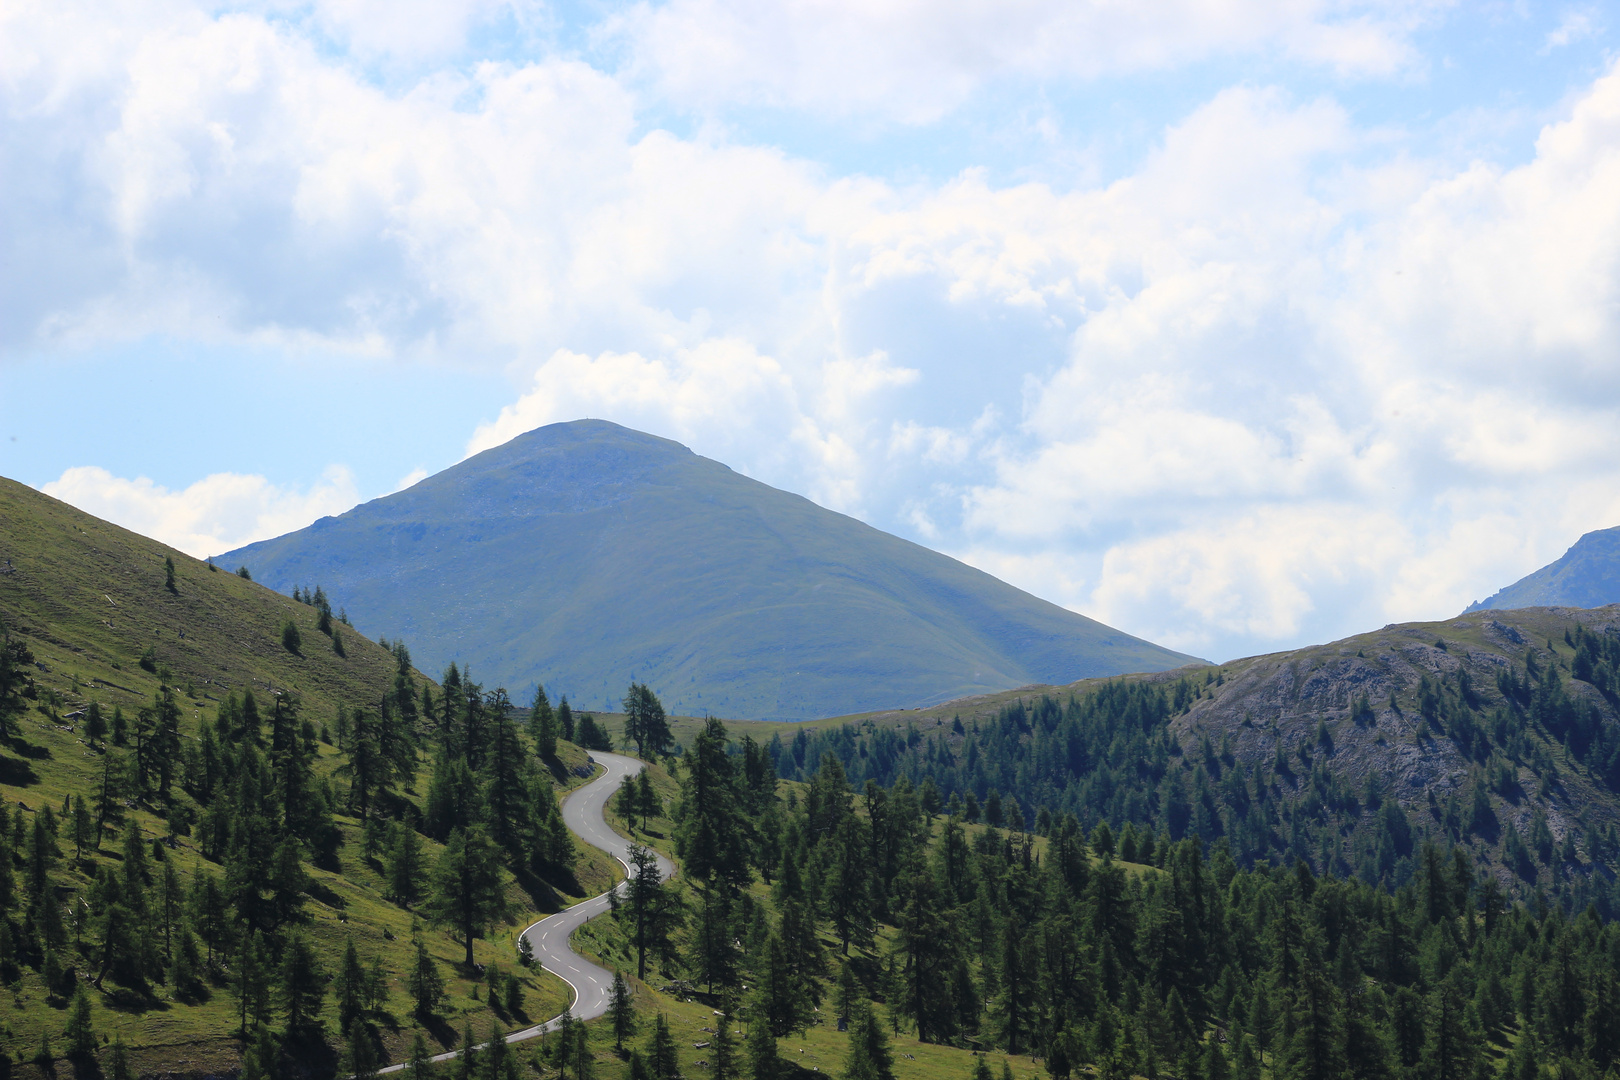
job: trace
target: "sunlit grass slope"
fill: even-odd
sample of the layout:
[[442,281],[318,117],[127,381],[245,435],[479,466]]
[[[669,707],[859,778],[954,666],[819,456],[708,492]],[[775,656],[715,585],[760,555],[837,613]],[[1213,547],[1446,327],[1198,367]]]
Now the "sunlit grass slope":
[[[316,609],[78,511],[8,479],[0,483],[0,629],[22,638],[35,656],[35,693],[16,739],[0,746],[0,801],[9,820],[21,805],[26,818],[73,796],[92,796],[105,749],[88,745],[79,712],[92,700],[130,715],[153,698],[165,673],[184,706],[182,737],[190,740],[227,692],[252,689],[262,702],[270,690],[297,692],[304,717],[319,726],[332,720],[339,705],[373,705],[392,682],[397,663],[390,651],[339,623],[345,656],[316,628]],[[344,839],[336,872],[305,864],[310,879],[304,929],[330,974],[350,939],[367,965],[376,957],[389,974],[387,1004],[380,1030],[391,1058],[402,1058],[413,1033],[411,1004],[404,983],[414,913],[386,900],[380,862],[365,855],[359,820],[338,816]],[[138,1072],[219,1073],[239,1061],[234,1001],[222,985],[211,985],[201,1001],[175,1001],[166,986],[154,985],[154,998],[140,1003],[125,995],[92,993],[95,1028],[104,1039],[123,1038]],[[509,1028],[559,1012],[569,998],[566,985],[544,972],[524,975],[527,992],[522,1016],[492,1013],[486,991],[459,972],[462,945],[441,929],[427,928],[426,939],[446,978],[451,999],[430,1032],[434,1045],[445,1045],[469,1018],[481,1033],[495,1019]],[[475,945],[477,961],[514,972],[516,932],[545,913],[608,887],[618,872],[617,863],[581,844],[574,896],[508,881],[511,922]],[[24,966],[20,980],[0,988],[0,1043],[16,1058],[31,1058],[47,1035],[60,1050],[66,1009],[48,1002],[39,973]],[[99,851],[78,862],[65,832],[58,892],[82,893],[99,862],[116,863],[120,844],[110,833]],[[558,788],[579,784],[587,772],[584,751],[561,743]],[[168,856],[185,880],[206,864],[191,837],[181,835]],[[145,806],[128,811],[148,838],[168,836],[170,827]],[[320,744],[316,774],[330,776],[343,759],[333,745]],[[425,757],[404,796],[419,804],[430,773]],[[282,626],[291,619],[302,631],[300,655],[282,645]],[[165,557],[176,564],[175,589],[165,588]],[[16,1076],[45,1075],[30,1064],[13,1068]],[[337,1046],[331,1000],[324,1019]],[[441,849],[423,839],[429,865]]]

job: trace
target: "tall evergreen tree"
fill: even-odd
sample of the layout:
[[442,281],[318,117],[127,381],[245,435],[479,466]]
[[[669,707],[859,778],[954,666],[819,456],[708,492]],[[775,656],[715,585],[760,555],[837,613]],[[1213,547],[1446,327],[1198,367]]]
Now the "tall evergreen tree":
[[415,1016],[419,1022],[427,1022],[437,1011],[445,995],[444,983],[436,962],[428,951],[419,924],[412,923],[414,958],[407,977],[407,988],[415,1003]]
[[656,1019],[648,1055],[649,1071],[654,1080],[681,1080],[676,1047],[664,1013],[659,1013]]
[[634,1001],[628,985],[621,972],[615,969],[608,1010],[608,1015],[614,1034],[616,1051],[622,1055],[624,1051],[624,1040],[635,1033],[636,1021]]
[[529,733],[535,744],[537,755],[544,760],[550,761],[556,759],[556,747],[558,735],[557,723],[553,710],[542,685],[537,684],[529,715]]
[[429,911],[435,920],[452,926],[461,933],[465,947],[465,966],[473,968],[473,939],[483,935],[487,927],[506,918],[507,911],[498,852],[481,825],[469,829],[453,831],[436,865]]
[[284,943],[278,982],[278,995],[289,1036],[305,1032],[316,1026],[326,991],[326,978],[310,944],[301,934],[293,932]]
[[855,1003],[849,1027],[849,1043],[844,1074],[845,1080],[894,1080],[893,1058],[888,1039],[870,1003],[862,999]]

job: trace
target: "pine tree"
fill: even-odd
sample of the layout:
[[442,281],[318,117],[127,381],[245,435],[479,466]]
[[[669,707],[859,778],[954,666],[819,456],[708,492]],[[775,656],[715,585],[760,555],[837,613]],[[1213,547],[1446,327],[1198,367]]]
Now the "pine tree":
[[414,960],[408,976],[408,989],[415,1002],[415,1015],[419,1022],[426,1022],[433,1016],[444,998],[444,983],[436,962],[428,951],[419,925],[413,923]]
[[361,964],[352,937],[347,939],[343,959],[333,989],[338,1010],[339,1031],[349,1033],[354,1022],[361,1017],[365,1010],[364,1000],[366,993],[367,975]]
[[576,1080],[593,1080],[594,1070],[594,1060],[590,1045],[590,1031],[585,1023],[576,1023],[573,1029],[571,1043],[571,1056]]
[[629,848],[631,871],[626,892],[624,911],[631,924],[631,940],[637,952],[638,979],[647,980],[647,955],[664,956],[670,953],[670,936],[676,928],[679,916],[676,897],[662,885],[655,857],[651,851],[633,843]]
[[516,1080],[516,1064],[506,1040],[506,1033],[499,1023],[492,1019],[485,1047],[481,1071],[482,1080]]
[[480,1055],[478,1053],[471,1020],[469,1018],[464,1025],[461,1041],[461,1050],[456,1059],[455,1080],[479,1080]]
[[710,1048],[710,1069],[712,1080],[739,1080],[736,1048],[730,1027],[730,1015],[723,1011],[718,1020]]
[[425,872],[421,839],[413,828],[401,821],[391,823],[391,838],[388,857],[388,880],[393,899],[403,907],[409,908],[421,898]]
[[664,813],[664,806],[653,784],[649,771],[643,768],[637,776],[637,787],[636,810],[641,819],[641,826],[645,831],[649,818],[661,817]]
[[650,688],[643,683],[633,683],[622,702],[626,717],[624,735],[626,744],[634,744],[639,757],[647,758],[649,749],[656,756],[666,753],[672,740],[664,707]]
[[462,934],[465,947],[465,964],[470,970],[473,966],[473,939],[482,935],[488,926],[505,918],[507,911],[498,853],[481,825],[463,831],[458,829],[452,833],[435,869],[430,911],[436,921],[454,926]]
[[108,725],[98,701],[92,700],[87,707],[84,727],[86,738],[90,746],[94,749],[98,741],[104,741],[108,733]]
[[80,795],[74,798],[72,835],[75,848],[75,860],[83,860],[86,847],[96,847],[98,838],[95,822],[91,815],[84,797]]
[[614,1033],[616,1050],[622,1057],[624,1050],[624,1040],[635,1033],[636,1019],[633,996],[621,972],[615,969],[608,1011],[608,1015]]
[[893,1061],[888,1039],[870,1003],[862,999],[855,1003],[849,1029],[849,1044],[844,1075],[847,1080],[893,1080]]
[[107,1074],[108,1080],[134,1080],[126,1048],[120,1036],[115,1036],[108,1058],[107,1067]]
[[404,1072],[408,1080],[429,1080],[433,1073],[432,1055],[425,1038],[419,1029],[413,1035],[410,1057]]
[[278,986],[279,997],[289,1034],[298,1034],[316,1025],[326,990],[324,975],[311,947],[302,935],[294,932],[284,946]]
[[763,1000],[757,997],[750,1009],[753,1019],[746,1038],[746,1056],[752,1080],[778,1080],[782,1071],[780,1060],[778,1056],[777,1041],[767,1017]]
[[259,1029],[247,1051],[244,1055],[240,1080],[275,1080],[281,1075],[280,1064],[280,1051],[274,1036],[267,1026]]
[[370,1030],[364,1024],[357,1024],[352,1027],[346,1027],[348,1044],[339,1073],[353,1080],[373,1080],[378,1074],[379,1064],[376,1043]]
[[557,721],[543,687],[537,684],[529,719],[529,733],[536,746],[537,755],[544,760],[555,760],[558,734]]
[[661,1012],[656,1020],[648,1057],[649,1071],[654,1080],[681,1080],[676,1047],[665,1015]]
[[71,1003],[69,1016],[65,1031],[68,1042],[67,1052],[70,1057],[86,1061],[94,1052],[98,1044],[93,1026],[91,1001],[82,983],[77,986]]

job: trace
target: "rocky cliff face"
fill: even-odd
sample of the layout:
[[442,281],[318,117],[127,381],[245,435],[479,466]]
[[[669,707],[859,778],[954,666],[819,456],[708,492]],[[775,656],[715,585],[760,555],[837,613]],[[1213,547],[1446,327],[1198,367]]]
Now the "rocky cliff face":
[[1550,608],[1479,612],[1441,623],[1395,625],[1327,645],[1250,658],[1209,669],[1197,700],[1171,724],[1183,746],[1216,745],[1226,759],[1267,778],[1285,799],[1329,786],[1353,795],[1360,808],[1341,819],[1340,842],[1350,864],[1359,845],[1376,840],[1374,805],[1388,798],[1403,807],[1418,833],[1465,844],[1507,878],[1550,884],[1614,865],[1620,807],[1620,706],[1615,668],[1620,656],[1620,605],[1594,609]]

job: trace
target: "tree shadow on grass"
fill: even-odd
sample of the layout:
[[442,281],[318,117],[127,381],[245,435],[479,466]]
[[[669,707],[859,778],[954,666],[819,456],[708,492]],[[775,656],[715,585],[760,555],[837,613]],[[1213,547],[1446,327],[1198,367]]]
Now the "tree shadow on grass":
[[139,1015],[154,1011],[168,1011],[170,1007],[169,1003],[151,994],[147,990],[118,985],[103,987],[102,1005],[114,1011]]
[[443,1049],[454,1049],[458,1043],[460,1036],[454,1026],[445,1018],[434,1014],[424,1020],[419,1021],[430,1037]]
[[[529,898],[533,909],[547,915],[560,911],[566,906],[566,902],[552,884],[526,868],[523,868],[514,873],[515,880]],[[576,890],[579,888],[577,880],[573,882]],[[580,895],[577,891],[569,895]]]
[[25,787],[38,783],[40,778],[26,761],[6,756],[0,755],[0,784],[18,787]]

